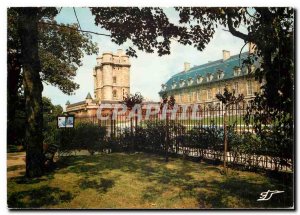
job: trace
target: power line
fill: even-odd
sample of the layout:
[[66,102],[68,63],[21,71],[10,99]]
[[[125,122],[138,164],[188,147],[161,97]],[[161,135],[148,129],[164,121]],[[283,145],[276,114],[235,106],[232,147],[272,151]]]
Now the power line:
[[79,22],[79,20],[76,13],[75,7],[73,7],[73,10],[78,23],[80,30],[82,30],[81,26]]
[[66,28],[77,31],[87,33],[89,33],[102,36],[106,36],[110,37],[112,35],[100,33],[96,32],[83,30],[79,30],[79,29],[68,26],[60,25],[55,23],[43,22],[39,22],[40,24],[44,24],[53,26],[57,26],[62,28]]

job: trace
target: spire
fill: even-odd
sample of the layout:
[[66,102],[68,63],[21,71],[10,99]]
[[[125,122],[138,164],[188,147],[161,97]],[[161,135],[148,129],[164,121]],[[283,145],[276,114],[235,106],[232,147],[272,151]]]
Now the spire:
[[69,99],[66,103],[67,106],[70,105]]
[[86,99],[92,99],[91,94],[89,92],[86,97]]

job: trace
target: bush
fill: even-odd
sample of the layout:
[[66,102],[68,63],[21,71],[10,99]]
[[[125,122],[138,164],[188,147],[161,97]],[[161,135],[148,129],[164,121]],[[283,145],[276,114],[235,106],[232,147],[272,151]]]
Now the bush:
[[75,127],[74,131],[75,133],[74,138],[70,137],[68,138],[72,138],[75,148],[76,149],[87,149],[92,156],[96,151],[102,151],[104,148],[105,142],[104,144],[104,139],[106,135],[106,129],[105,127],[101,127],[95,124],[89,123],[80,123]]
[[45,126],[44,133],[44,144],[47,145],[54,144],[59,146],[59,150],[60,154],[69,154],[75,150],[81,150],[85,149],[89,151],[90,154],[94,154],[97,151],[102,151],[106,146],[104,139],[106,135],[106,127],[99,127],[98,125],[90,123],[80,123],[75,126],[75,128],[58,129],[55,121],[49,123]]

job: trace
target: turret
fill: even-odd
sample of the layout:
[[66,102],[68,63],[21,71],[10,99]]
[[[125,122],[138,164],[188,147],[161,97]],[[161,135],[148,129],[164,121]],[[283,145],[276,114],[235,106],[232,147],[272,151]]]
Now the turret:
[[105,52],[107,53],[103,53],[102,58],[102,64],[108,63],[112,63],[113,61],[113,57],[112,59],[113,55],[111,52]]
[[69,100],[68,100],[65,105],[65,111],[67,108],[70,104]]
[[89,103],[87,104],[92,103],[92,98],[90,93],[88,93],[86,99],[85,98],[86,102],[87,103]]

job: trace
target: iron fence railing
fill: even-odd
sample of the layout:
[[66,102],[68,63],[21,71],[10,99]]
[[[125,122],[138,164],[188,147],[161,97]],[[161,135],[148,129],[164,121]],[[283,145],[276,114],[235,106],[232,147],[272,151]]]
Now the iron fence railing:
[[[97,124],[106,127],[108,137],[115,138],[120,137],[126,130],[135,136],[137,128],[146,128],[148,123],[157,124],[161,123],[165,125],[166,133],[165,141],[168,141],[168,149],[169,153],[179,154],[189,156],[223,161],[224,157],[223,158],[222,146],[219,146],[220,150],[210,147],[201,149],[188,143],[191,139],[190,134],[191,129],[204,128],[213,128],[219,132],[220,138],[222,138],[222,131],[224,127],[224,116],[225,110],[224,106],[219,106],[215,108],[209,108],[205,107],[196,111],[189,110],[185,111],[180,110],[175,113],[170,112],[166,114],[159,112],[148,116],[145,114],[139,115],[129,118],[128,113],[115,116],[109,114],[105,120],[98,119],[97,115],[81,117],[77,117],[75,122],[78,123],[87,122]],[[229,163],[252,167],[257,167],[267,169],[275,169],[285,171],[291,171],[293,168],[293,163],[291,159],[287,159],[282,163],[282,159],[264,154],[254,154],[240,153],[235,151],[229,150],[226,156]],[[245,122],[244,118],[247,108],[246,106],[233,105],[226,109],[227,117],[227,126],[231,127],[235,134],[240,135],[247,133],[249,133],[255,136],[255,130],[253,124],[253,116],[250,117],[248,124]],[[175,125],[180,125],[180,129],[171,129]],[[274,125],[270,124],[264,126],[272,127]],[[164,146],[161,146],[161,151],[165,150]],[[180,137],[186,137],[184,142]]]

